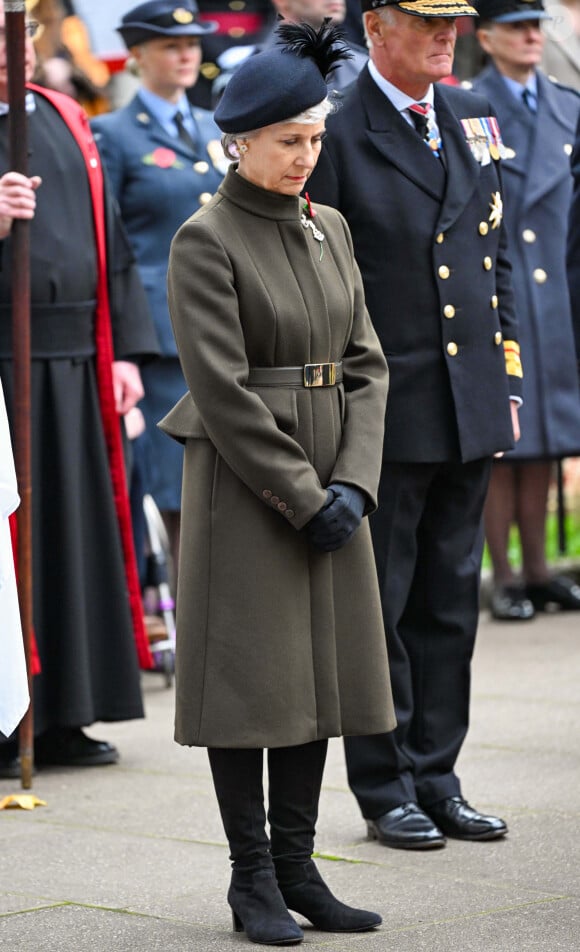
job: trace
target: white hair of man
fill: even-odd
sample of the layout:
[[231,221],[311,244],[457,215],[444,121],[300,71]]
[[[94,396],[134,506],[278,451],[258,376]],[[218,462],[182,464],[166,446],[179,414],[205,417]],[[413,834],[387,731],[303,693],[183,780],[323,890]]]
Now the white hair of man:
[[367,29],[367,13],[376,14],[384,22],[391,25],[395,25],[395,18],[393,15],[393,7],[389,6],[385,6],[371,11],[366,11],[363,15],[363,27],[366,44],[369,49],[373,46],[372,38],[369,35]]

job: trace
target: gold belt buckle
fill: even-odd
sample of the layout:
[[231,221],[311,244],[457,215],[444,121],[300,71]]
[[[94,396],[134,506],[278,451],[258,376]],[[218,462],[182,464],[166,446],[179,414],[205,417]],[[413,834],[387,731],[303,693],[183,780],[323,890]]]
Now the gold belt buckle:
[[309,388],[331,386],[336,383],[336,364],[332,362],[330,363],[310,364],[304,365],[304,386]]

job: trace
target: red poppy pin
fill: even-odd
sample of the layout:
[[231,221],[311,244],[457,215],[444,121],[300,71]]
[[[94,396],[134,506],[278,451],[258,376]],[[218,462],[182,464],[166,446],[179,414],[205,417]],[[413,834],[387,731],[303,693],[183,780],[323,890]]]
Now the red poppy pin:
[[142,157],[142,162],[147,165],[153,165],[160,168],[183,168],[184,164],[178,159],[175,152],[170,149],[162,147],[157,147],[153,152],[149,153]]

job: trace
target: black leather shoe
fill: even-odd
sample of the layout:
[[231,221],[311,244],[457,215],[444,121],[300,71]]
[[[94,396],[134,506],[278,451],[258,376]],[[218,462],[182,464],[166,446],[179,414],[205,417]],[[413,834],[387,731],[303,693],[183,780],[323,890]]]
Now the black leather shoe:
[[393,848],[422,850],[443,847],[445,843],[445,837],[442,832],[416,802],[409,802],[401,805],[373,820],[367,820],[368,835],[370,839],[376,839],[381,843]]
[[508,621],[525,621],[533,619],[535,615],[534,605],[528,597],[525,588],[514,585],[506,585],[494,589],[491,598],[490,608],[492,617],[497,620]]
[[119,759],[119,752],[115,747],[104,741],[98,741],[86,736],[80,728],[53,728],[35,738],[35,762],[40,766],[77,766],[82,767],[103,765],[116,763]]
[[453,796],[445,799],[426,808],[430,817],[447,836],[458,839],[469,840],[492,840],[504,836],[508,831],[506,823],[498,817],[480,814],[475,810],[460,796]]
[[545,610],[548,604],[554,604],[565,610],[580,610],[580,586],[571,579],[565,576],[556,576],[542,584],[531,584],[526,587],[527,594],[536,609],[541,611]]

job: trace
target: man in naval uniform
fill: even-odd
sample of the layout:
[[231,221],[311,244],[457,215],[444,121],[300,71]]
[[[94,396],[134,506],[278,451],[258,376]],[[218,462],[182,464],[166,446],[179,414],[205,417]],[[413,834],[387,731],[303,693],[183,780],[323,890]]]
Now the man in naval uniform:
[[435,82],[451,73],[458,16],[477,14],[466,0],[363,0],[364,22],[370,45],[370,62],[344,96],[343,108],[328,121],[328,137],[307,189],[311,199],[336,206],[348,220],[364,282],[367,304],[389,364],[391,377],[378,512],[370,519],[380,584],[398,727],[390,734],[345,739],[348,778],[367,823],[370,836],[391,847],[421,849],[444,846],[447,836],[484,841],[503,836],[508,828],[501,818],[476,812],[463,797],[455,764],[468,727],[470,668],[478,617],[478,589],[482,543],[481,518],[493,455],[511,448],[518,435],[517,411],[522,376],[502,214],[502,191],[498,165],[502,140],[486,98]]

